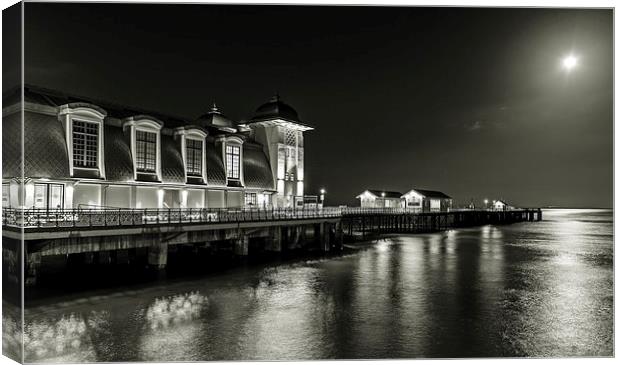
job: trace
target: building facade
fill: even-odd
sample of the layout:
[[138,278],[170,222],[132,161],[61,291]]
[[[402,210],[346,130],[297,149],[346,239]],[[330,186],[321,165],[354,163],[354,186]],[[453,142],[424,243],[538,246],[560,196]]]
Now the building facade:
[[492,204],[492,209],[495,210],[501,211],[512,210],[515,208],[511,206],[503,200],[494,200]]
[[357,196],[356,198],[360,200],[360,207],[365,208],[405,208],[409,210],[424,212],[430,212],[449,211],[452,207],[452,198],[442,192],[415,188],[404,194],[394,191],[372,190],[366,190]]
[[313,128],[301,122],[296,111],[276,96],[259,107],[249,122],[237,123],[226,117],[216,105],[194,121],[136,109],[32,86],[25,86],[23,105],[19,89],[4,96],[3,125],[3,207],[52,209],[145,208],[195,208],[290,207],[303,204],[304,186],[304,152],[303,133]]
[[404,202],[401,196],[403,195],[399,192],[378,190],[374,189],[366,190],[355,198],[360,199],[360,206],[363,208],[404,208]]
[[402,196],[405,206],[410,209],[418,209],[424,212],[430,212],[449,211],[452,207],[452,198],[444,193],[439,191],[414,188]]

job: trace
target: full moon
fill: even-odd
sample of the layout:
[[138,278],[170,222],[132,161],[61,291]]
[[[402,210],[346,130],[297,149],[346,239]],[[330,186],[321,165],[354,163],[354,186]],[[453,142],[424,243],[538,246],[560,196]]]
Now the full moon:
[[563,67],[567,70],[572,70],[577,64],[577,58],[574,56],[571,55],[564,58],[562,64],[563,62]]

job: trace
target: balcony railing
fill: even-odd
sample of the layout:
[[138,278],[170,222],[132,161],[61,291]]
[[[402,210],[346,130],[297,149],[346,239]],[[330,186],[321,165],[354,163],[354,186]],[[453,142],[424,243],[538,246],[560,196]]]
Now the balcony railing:
[[[328,207],[307,209],[277,208],[228,208],[214,209],[192,208],[157,209],[153,208],[143,209],[136,209],[99,207],[86,209],[33,209],[2,208],[2,225],[6,227],[41,228],[105,227],[158,225],[169,224],[214,223],[225,223],[248,222],[324,218],[333,218],[351,216],[393,214],[426,214],[433,213],[446,214],[437,210],[423,211],[419,208],[371,208],[349,207]],[[463,211],[463,209],[451,209],[450,212]]]
[[113,209],[109,208],[97,209],[25,209],[3,208],[2,225],[11,227],[38,228],[104,227],[134,226],[174,224],[248,222],[340,217],[342,213],[340,208],[326,208],[319,209],[267,209],[231,208],[213,209],[191,208],[161,209]]

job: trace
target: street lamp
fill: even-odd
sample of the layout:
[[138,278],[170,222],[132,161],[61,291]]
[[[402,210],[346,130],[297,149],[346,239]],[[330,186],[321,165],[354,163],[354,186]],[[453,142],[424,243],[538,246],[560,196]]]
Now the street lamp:
[[488,199],[484,199],[485,209],[488,209]]
[[320,193],[321,209],[323,206],[324,199],[326,192],[327,191],[323,188],[320,189]]

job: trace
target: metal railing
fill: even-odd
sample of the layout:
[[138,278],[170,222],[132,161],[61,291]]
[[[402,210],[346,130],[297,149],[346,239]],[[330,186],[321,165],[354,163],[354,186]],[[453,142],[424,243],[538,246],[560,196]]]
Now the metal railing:
[[[213,209],[201,208],[181,208],[161,209],[151,208],[143,209],[98,207],[100,208],[54,209],[45,209],[31,208],[27,209],[7,208],[2,208],[2,226],[30,228],[61,228],[84,227],[106,227],[204,223],[223,223],[269,221],[322,218],[333,218],[364,215],[415,214],[444,214],[448,212],[438,210],[424,211],[419,208],[372,208],[348,207],[298,208],[217,208]],[[472,211],[460,209],[450,209],[449,212]]]
[[40,228],[100,227],[133,226],[173,224],[247,222],[341,217],[341,208],[326,208],[319,209],[261,208],[223,208],[219,209],[193,208],[182,208],[160,209],[153,208],[141,209],[115,208],[87,209],[25,209],[3,208],[2,225],[11,227]]

